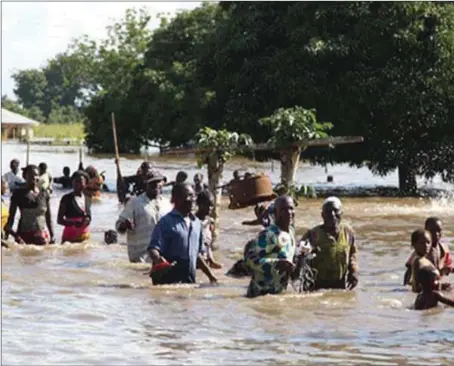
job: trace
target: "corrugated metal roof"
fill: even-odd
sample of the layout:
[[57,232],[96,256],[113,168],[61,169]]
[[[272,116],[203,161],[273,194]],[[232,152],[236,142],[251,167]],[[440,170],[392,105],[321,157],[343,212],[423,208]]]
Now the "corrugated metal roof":
[[3,108],[1,110],[1,124],[5,123],[21,125],[37,125],[40,123],[19,114],[15,113],[14,113]]

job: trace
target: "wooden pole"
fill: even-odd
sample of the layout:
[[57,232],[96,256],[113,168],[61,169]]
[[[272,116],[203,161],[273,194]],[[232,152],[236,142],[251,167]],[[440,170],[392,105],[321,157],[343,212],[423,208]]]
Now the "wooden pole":
[[[317,146],[325,146],[346,144],[359,143],[363,142],[364,140],[362,136],[338,136],[334,137],[331,137],[319,139],[307,140],[302,141],[298,143],[287,145],[289,146],[274,146],[268,143],[254,144],[238,148],[238,151],[256,151],[258,150],[267,151],[271,150],[276,151],[283,151],[298,147],[303,148]],[[163,149],[162,154],[175,155],[185,155],[193,153],[202,152],[206,152],[210,149],[182,148],[166,148],[168,149]]]
[[120,203],[124,203],[126,198],[126,189],[124,181],[121,174],[119,158],[120,158],[119,153],[117,134],[116,128],[115,117],[114,113],[112,112],[111,116],[112,122],[112,128],[114,141],[115,159],[116,168],[117,174],[117,195]]
[[26,166],[30,165],[29,164],[30,150],[30,143],[29,139],[27,139],[27,143],[26,158]]
[[79,153],[79,165],[82,164],[83,164],[83,146],[80,146]]
[[[115,155],[115,157],[118,161],[119,157],[119,153],[117,135],[116,129],[115,116],[113,112],[112,112],[111,116],[112,120],[112,126],[114,141]],[[118,167],[119,165],[119,160],[117,165]]]

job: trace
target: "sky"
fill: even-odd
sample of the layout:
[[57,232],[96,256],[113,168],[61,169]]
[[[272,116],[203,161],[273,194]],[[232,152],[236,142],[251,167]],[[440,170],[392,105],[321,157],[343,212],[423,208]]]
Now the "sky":
[[[2,95],[6,94],[11,98],[16,99],[13,92],[14,82],[11,77],[12,73],[17,70],[43,67],[46,62],[59,52],[64,52],[72,39],[87,34],[90,38],[101,39],[106,36],[106,26],[123,17],[126,9],[134,7],[145,7],[152,16],[162,13],[168,13],[172,15],[181,10],[189,10],[199,6],[201,2],[88,2],[1,2],[2,38],[1,50],[2,70]],[[157,27],[159,23],[157,17],[153,17],[151,28]]]

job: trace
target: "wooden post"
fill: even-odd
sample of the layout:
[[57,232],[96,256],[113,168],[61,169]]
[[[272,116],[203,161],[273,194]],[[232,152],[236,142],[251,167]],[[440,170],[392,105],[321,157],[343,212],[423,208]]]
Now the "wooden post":
[[79,165],[83,163],[83,146],[80,146],[79,153]]
[[26,166],[30,165],[29,164],[30,150],[30,141],[31,140],[27,139],[27,143],[26,158]]
[[124,203],[124,202],[126,198],[126,189],[124,181],[121,173],[119,159],[120,158],[119,153],[117,134],[116,128],[115,117],[114,113],[112,112],[111,116],[112,122],[112,127],[114,142],[115,157],[115,161],[117,173],[117,182],[116,186],[117,190],[117,196],[119,200],[120,203]]

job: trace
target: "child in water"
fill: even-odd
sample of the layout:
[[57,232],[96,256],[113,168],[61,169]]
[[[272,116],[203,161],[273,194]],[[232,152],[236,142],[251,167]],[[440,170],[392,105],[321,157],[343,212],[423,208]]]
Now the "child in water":
[[[453,271],[453,262],[451,254],[448,247],[441,242],[442,232],[442,223],[440,219],[436,217],[429,217],[425,222],[425,228],[430,234],[432,245],[426,257],[440,272],[441,276],[447,276]],[[413,250],[406,264],[407,270],[404,277],[404,285],[410,283],[410,279],[412,275],[411,267],[416,254]],[[448,290],[452,286],[448,283],[442,283],[442,290]]]
[[404,284],[411,284],[413,292],[420,292],[420,287],[418,281],[417,283],[416,275],[421,267],[427,267],[432,268],[436,270],[435,266],[427,259],[431,246],[431,236],[429,232],[425,230],[419,229],[413,232],[411,236],[411,243],[415,253],[411,261],[410,266],[407,261],[407,270],[404,276]]
[[439,302],[450,306],[454,306],[454,300],[446,297],[439,291],[440,285],[439,283],[440,275],[439,271],[433,267],[423,267],[419,269],[416,276],[418,284],[421,286],[421,291],[418,295],[415,301],[415,310],[424,310],[432,308],[437,306]]
[[222,264],[215,260],[212,252],[212,248],[214,227],[213,219],[209,215],[210,212],[214,205],[214,199],[212,194],[209,191],[205,190],[198,194],[197,199],[197,203],[198,209],[196,215],[202,222],[203,232],[203,237],[204,243],[206,247],[206,260],[210,267],[216,269],[222,268]]

